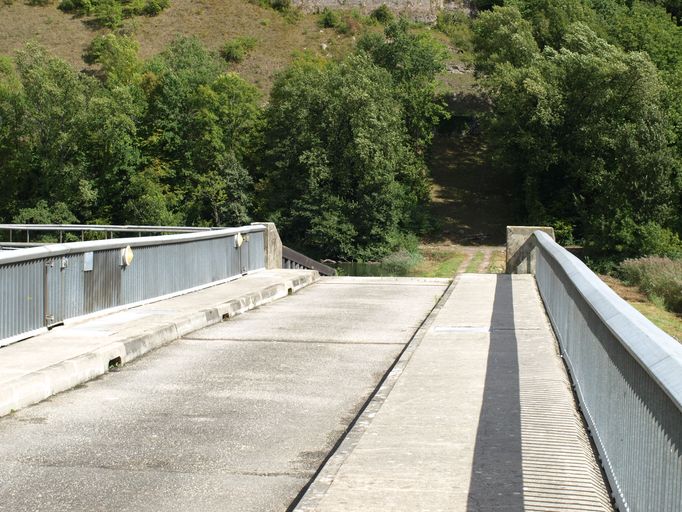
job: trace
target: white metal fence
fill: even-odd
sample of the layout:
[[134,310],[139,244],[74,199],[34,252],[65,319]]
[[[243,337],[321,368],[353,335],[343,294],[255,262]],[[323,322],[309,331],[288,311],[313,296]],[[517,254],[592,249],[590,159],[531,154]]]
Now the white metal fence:
[[624,511],[677,512],[682,511],[682,345],[659,329],[618,296],[578,259],[553,241],[547,234],[536,230],[527,243],[526,251],[533,254],[537,284],[571,374],[583,413],[586,418],[619,509]]
[[[45,245],[0,253],[0,347],[72,318],[119,306],[141,302],[226,279],[264,267],[264,225],[253,225],[245,227],[200,231],[187,234],[139,237]],[[165,231],[164,227],[145,227],[156,232]],[[130,265],[125,261],[126,250],[129,246],[128,260],[132,254]]]

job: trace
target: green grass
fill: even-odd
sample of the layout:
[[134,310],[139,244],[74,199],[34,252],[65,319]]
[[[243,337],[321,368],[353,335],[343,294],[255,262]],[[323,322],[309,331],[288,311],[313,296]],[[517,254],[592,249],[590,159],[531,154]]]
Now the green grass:
[[652,301],[641,291],[635,286],[630,286],[618,279],[612,276],[601,275],[600,278],[608,285],[622,298],[627,301],[655,325],[675,338],[682,343],[682,316],[666,310],[662,302]]
[[480,266],[484,258],[484,254],[482,251],[478,251],[470,261],[465,270],[465,273],[477,273]]
[[497,250],[493,252],[487,271],[489,273],[504,273],[506,265],[506,256],[505,251]]
[[466,256],[462,253],[447,247],[421,247],[422,260],[408,273],[413,277],[426,277],[451,278],[454,276]]
[[682,343],[682,317],[666,310],[661,306],[651,302],[638,302],[632,304],[636,309],[658,327],[678,340]]

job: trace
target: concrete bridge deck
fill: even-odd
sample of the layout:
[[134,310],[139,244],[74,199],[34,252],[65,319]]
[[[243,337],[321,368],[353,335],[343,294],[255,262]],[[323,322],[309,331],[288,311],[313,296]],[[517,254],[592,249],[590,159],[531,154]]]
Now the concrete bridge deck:
[[[444,294],[445,280],[325,278],[287,297],[221,323],[184,335],[181,339],[82,386],[0,419],[0,510],[236,511],[315,510],[450,510],[454,511],[579,510],[611,510],[609,499],[531,276],[463,275]],[[105,323],[111,330],[112,316],[79,325],[81,344],[85,329],[93,336]],[[162,313],[183,301],[180,297],[148,306]],[[20,351],[23,342],[0,350],[0,375],[7,353]],[[246,286],[238,280],[222,287]],[[196,293],[214,295],[215,288]]]

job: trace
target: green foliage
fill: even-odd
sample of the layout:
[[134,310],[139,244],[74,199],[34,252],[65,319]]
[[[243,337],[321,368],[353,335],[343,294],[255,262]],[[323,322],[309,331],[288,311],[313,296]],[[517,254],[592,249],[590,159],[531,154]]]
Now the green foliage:
[[533,36],[531,24],[523,18],[516,7],[496,7],[491,11],[482,12],[473,27],[474,36],[473,40],[476,50],[476,70],[483,73],[491,73],[500,63],[518,67],[528,66],[539,55],[539,48]]
[[94,17],[102,26],[114,29],[122,26],[124,14],[123,11],[123,6],[118,0],[101,0],[93,6],[91,12]]
[[235,38],[225,43],[220,50],[221,55],[226,61],[231,62],[238,63],[242,62],[247,55],[256,45],[257,41],[255,38],[248,36],[244,36]]
[[252,180],[243,162],[260,130],[260,98],[256,89],[233,74],[223,73],[220,60],[194,39],[179,39],[158,56],[144,64],[137,57],[137,42],[127,37],[110,34],[96,38],[89,51],[91,59],[103,67],[102,81],[79,73],[35,44],[29,45],[12,60],[0,58],[0,168],[4,186],[0,193],[0,218],[48,219],[48,214],[54,214],[53,220],[72,218],[120,223],[192,224],[240,224],[248,221],[252,202]]
[[629,6],[616,0],[595,0],[595,8],[602,20],[608,40],[628,51],[646,51],[660,70],[668,72],[679,70],[682,63],[682,30],[663,8],[640,1],[633,1]]
[[318,21],[318,25],[323,28],[333,28],[340,34],[345,35],[349,35],[358,31],[360,24],[360,15],[356,12],[341,12],[328,8],[324,8],[319,17]]
[[296,63],[277,79],[266,115],[264,158],[261,164],[263,179],[260,186],[266,201],[265,207],[290,242],[315,254],[348,259],[375,259],[391,252],[403,232],[410,227],[428,193],[424,163],[412,151],[392,76],[388,71],[374,64],[366,54],[360,53],[339,64],[307,60]]
[[416,249],[412,252],[402,249],[389,255],[381,259],[382,274],[386,275],[405,276],[417,265],[422,261],[421,255]]
[[110,86],[129,85],[139,81],[142,65],[138,56],[139,48],[139,43],[130,36],[120,36],[111,33],[94,38],[87,51],[86,57],[89,62],[100,64],[106,76],[107,82]]
[[395,16],[388,6],[386,4],[382,4],[371,12],[370,17],[376,21],[381,24],[386,25],[394,21]]
[[472,40],[473,36],[471,28],[471,20],[466,14],[460,11],[450,10],[443,10],[438,13],[436,23],[436,28],[449,37],[455,47],[462,53],[469,54],[473,49]]
[[319,16],[319,25],[323,28],[335,28],[340,25],[341,19],[339,13],[335,10],[330,9],[327,7],[325,7]]
[[508,0],[504,5],[518,8],[524,19],[530,22],[535,39],[540,47],[550,46],[557,49],[561,46],[565,35],[571,25],[577,22],[581,22],[589,26],[594,30],[599,24],[595,13],[585,1],[581,0]]
[[[493,108],[487,125],[498,146],[500,158],[516,172],[526,201],[526,211],[531,222],[545,222],[557,219],[574,226],[574,235],[583,240],[592,255],[618,259],[643,253],[642,241],[646,233],[656,233],[659,238],[675,220],[679,189],[680,160],[671,149],[672,128],[665,109],[665,87],[655,67],[645,54],[624,52],[600,39],[586,25],[576,24],[568,29],[560,52],[549,47],[528,62],[497,62],[485,84],[493,100]],[[485,48],[480,57],[484,63],[492,53]]]
[[484,11],[489,10],[497,6],[503,5],[503,0],[471,0],[470,5],[474,8],[479,11]]
[[269,0],[269,5],[274,9],[280,11],[285,11],[290,9],[292,5],[291,0]]
[[368,54],[374,63],[388,71],[396,84],[397,94],[403,108],[403,120],[417,152],[422,152],[431,142],[434,128],[447,114],[443,103],[435,100],[436,77],[444,68],[445,61],[448,55],[446,48],[429,34],[423,32],[415,34],[410,32],[408,22],[403,19],[386,27],[384,35],[374,33],[363,36],[358,42],[358,49]]
[[170,0],[61,0],[58,7],[65,12],[74,12],[80,15],[93,16],[96,22],[105,27],[115,29],[121,27],[124,18],[142,15],[155,16],[170,6]]
[[618,272],[623,280],[633,286],[637,286],[652,299],[660,298],[668,309],[677,313],[682,313],[682,259],[658,258],[640,258],[625,260],[619,267]]
[[161,13],[162,11],[170,6],[170,0],[148,0],[144,6],[144,14],[150,16],[155,16]]
[[145,145],[147,154],[169,172],[155,173],[161,183],[168,188],[163,195],[183,198],[181,203],[167,205],[172,212],[174,206],[186,223],[196,223],[203,219],[217,225],[239,224],[249,221],[251,179],[243,164],[244,159],[260,123],[259,95],[256,89],[234,74],[222,74],[219,61],[194,38],[177,39],[168,49],[147,64],[145,88],[147,95],[147,109],[144,124]]
[[285,19],[290,22],[294,22],[300,17],[300,11],[292,5],[291,0],[249,0],[249,2],[264,8],[274,9],[275,10],[282,14]]
[[34,208],[22,208],[12,219],[12,223],[27,224],[31,223],[36,224],[50,224],[54,223],[65,224],[70,224],[77,223],[77,218],[69,211],[68,207],[65,203],[60,202],[50,205],[44,200],[39,200]]

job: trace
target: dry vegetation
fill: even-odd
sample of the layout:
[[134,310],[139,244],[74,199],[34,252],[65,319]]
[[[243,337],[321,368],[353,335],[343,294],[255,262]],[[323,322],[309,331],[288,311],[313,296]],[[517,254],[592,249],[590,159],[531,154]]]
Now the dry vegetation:
[[[125,30],[132,32],[140,44],[141,57],[146,58],[159,52],[179,35],[195,35],[208,47],[217,50],[227,41],[236,37],[249,36],[256,39],[256,45],[243,62],[230,67],[267,93],[275,73],[291,61],[295,52],[308,51],[334,57],[345,53],[353,46],[353,36],[342,36],[332,29],[320,29],[317,15],[303,14],[295,22],[272,9],[260,7],[245,0],[172,0],[170,7],[155,17],[139,17],[125,21]],[[43,6],[29,6],[19,0],[9,5],[0,2],[0,54],[9,54],[23,46],[29,40],[34,39],[78,69],[88,68],[82,55],[94,37],[106,31],[93,27],[87,18],[77,17],[58,10],[56,2]]]
[[653,323],[679,341],[682,341],[682,316],[666,310],[661,304],[657,304],[649,300],[645,294],[640,291],[637,287],[626,285],[621,281],[611,276],[602,275],[601,278],[605,282],[622,298],[628,302],[645,316]]

